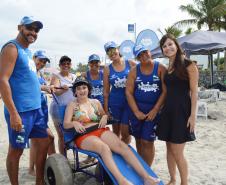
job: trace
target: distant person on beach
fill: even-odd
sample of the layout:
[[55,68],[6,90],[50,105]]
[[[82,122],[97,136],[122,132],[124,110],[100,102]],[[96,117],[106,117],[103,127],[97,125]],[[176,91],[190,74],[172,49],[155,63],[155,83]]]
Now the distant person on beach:
[[36,72],[35,62],[32,59],[32,54],[28,48],[30,44],[34,43],[38,37],[38,33],[43,27],[43,23],[31,17],[25,16],[23,18],[18,26],[19,33],[15,39],[8,42],[2,47],[0,58],[0,82],[2,98],[5,104],[5,117],[8,127],[9,142],[10,142],[7,156],[6,165],[10,181],[12,185],[18,185],[18,181],[19,161],[24,149],[28,143],[28,139],[32,138],[38,154],[35,159],[36,167],[36,185],[44,185],[44,168],[49,142],[43,115],[41,108],[41,94],[39,81]]
[[167,153],[167,161],[170,178],[168,185],[176,185],[176,166],[180,174],[181,181],[181,185],[188,185],[188,167],[187,162],[184,155],[184,149],[187,141],[195,141],[195,133],[194,135],[196,116],[197,95],[198,83],[198,70],[196,64],[192,61],[184,57],[182,50],[177,41],[172,35],[166,34],[161,38],[160,42],[160,46],[164,56],[169,58],[169,62],[168,71],[164,78],[167,90],[167,94],[165,103],[162,111],[160,116],[160,120],[157,127],[157,135],[159,140],[166,141]]
[[109,58],[112,62],[109,66],[105,66],[104,71],[104,109],[107,114],[112,118],[118,122],[112,125],[113,131],[116,135],[122,139],[125,143],[129,144],[131,140],[131,137],[129,133],[128,107],[128,105],[125,94],[125,90],[127,77],[131,68],[137,64],[131,60],[126,60],[120,55],[119,50],[115,42],[111,41],[105,44],[104,47],[105,51]]
[[140,63],[134,68],[132,68],[128,76],[126,87],[126,92],[127,100],[130,106],[129,117],[131,129],[131,134],[135,137],[137,150],[141,157],[145,160],[147,164],[151,166],[154,159],[155,151],[154,142],[156,138],[156,134],[155,132],[156,126],[159,116],[158,114],[164,102],[166,94],[166,88],[163,82],[164,75],[166,71],[166,69],[163,65],[156,61],[153,61],[150,50],[143,45],[136,45],[134,48],[134,52],[135,56]]
[[59,61],[60,72],[58,73],[53,74],[51,80],[50,85],[52,85],[56,88],[54,92],[57,98],[58,103],[54,98],[52,102],[51,101],[50,110],[50,114],[57,132],[58,138],[58,148],[60,153],[64,155],[64,141],[63,136],[59,127],[58,121],[58,106],[61,105],[66,105],[71,101],[74,99],[73,92],[72,94],[71,88],[76,76],[70,72],[71,70],[71,60],[72,59],[67,56],[62,56]]
[[[54,91],[54,87],[52,86],[47,85],[47,83],[43,75],[40,70],[44,68],[45,67],[47,62],[50,63],[50,59],[47,56],[44,50],[39,50],[35,52],[33,56],[33,59],[35,63],[38,77],[40,85],[41,85],[41,108],[44,115],[45,122],[47,129],[48,136],[49,140],[48,155],[50,155],[54,153],[56,153],[55,148],[54,140],[54,136],[47,124],[48,124],[48,106],[47,97],[45,93],[51,93],[51,91]],[[31,139],[30,152],[29,170],[29,174],[35,176],[35,161],[34,161],[36,153],[36,147],[34,141],[33,143],[33,139]]]
[[133,185],[120,172],[115,163],[112,157],[112,151],[113,151],[121,155],[134,169],[144,180],[144,185],[151,185],[158,184],[159,180],[150,176],[145,170],[141,164],[128,146],[128,145],[123,142],[111,131],[106,126],[107,121],[108,117],[105,113],[100,102],[96,99],[92,99],[88,98],[92,88],[88,81],[83,78],[77,78],[74,83],[72,90],[76,99],[70,102],[67,107],[65,112],[64,123],[64,128],[67,129],[74,128],[77,133],[82,133],[88,128],[96,125],[97,129],[81,136],[77,136],[75,139],[75,143],[78,148],[95,152],[99,154],[107,167],[116,179],[119,185]]

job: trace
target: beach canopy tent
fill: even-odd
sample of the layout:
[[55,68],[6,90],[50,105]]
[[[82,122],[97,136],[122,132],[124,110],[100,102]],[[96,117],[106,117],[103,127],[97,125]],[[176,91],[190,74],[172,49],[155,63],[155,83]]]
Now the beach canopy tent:
[[[187,57],[190,57],[190,55],[208,55],[209,63],[210,61],[211,81],[211,86],[213,83],[213,59],[212,54],[214,54],[218,52],[226,50],[226,32],[205,31],[197,31],[188,35],[181,37],[177,39],[179,43],[185,52]],[[155,58],[159,58],[164,57],[162,54],[160,47],[158,47],[151,51],[152,53],[152,57]]]

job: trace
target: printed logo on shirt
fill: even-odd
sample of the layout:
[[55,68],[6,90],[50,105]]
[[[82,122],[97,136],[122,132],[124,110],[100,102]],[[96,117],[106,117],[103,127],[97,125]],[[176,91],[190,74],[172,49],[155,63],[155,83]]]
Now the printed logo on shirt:
[[124,78],[117,78],[114,83],[114,86],[117,88],[125,88],[126,86],[126,79],[127,81],[126,76],[122,77]]
[[136,78],[136,82],[138,82],[142,81],[140,77],[139,76]]
[[153,81],[159,81],[160,79],[158,76],[154,75],[153,76]]
[[36,73],[36,67],[34,61],[32,59],[28,59],[28,63],[29,69],[35,73]]
[[97,87],[93,87],[92,90],[92,91],[91,95],[95,97],[96,96],[97,96],[103,95],[103,88],[98,86]]
[[138,85],[138,89],[140,89],[140,90],[145,92],[149,92],[154,91],[152,92],[157,92],[158,89],[159,91],[159,86],[156,84],[149,84],[149,82],[146,83],[146,84],[142,82],[139,84]]

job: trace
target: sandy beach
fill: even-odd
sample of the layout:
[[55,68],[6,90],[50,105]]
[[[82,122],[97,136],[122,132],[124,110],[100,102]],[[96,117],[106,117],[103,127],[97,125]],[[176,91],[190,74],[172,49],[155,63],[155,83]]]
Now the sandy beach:
[[[197,120],[196,133],[197,141],[187,144],[186,149],[186,156],[188,160],[189,168],[189,185],[226,185],[226,133],[226,93],[222,94],[222,100],[215,103],[208,103],[208,114],[212,119],[205,120],[204,118],[200,118]],[[5,165],[6,158],[8,146],[8,134],[6,124],[4,119],[3,110],[3,104],[1,99],[0,102],[0,128],[1,132],[0,137],[0,185],[8,185],[10,184]],[[165,143],[160,141],[155,141],[156,151],[155,160],[152,168],[159,177],[166,183],[169,178],[165,156]],[[29,175],[28,176],[28,172],[29,150],[25,149],[21,159],[20,164],[19,181],[21,185],[31,185],[35,184],[35,178]],[[96,184],[94,179],[91,179],[86,176],[82,174],[76,174],[74,184],[79,185],[87,184],[92,185]],[[53,127],[51,119],[49,125],[57,138],[56,133]],[[176,184],[180,184],[179,179],[178,179]],[[134,140],[132,144],[134,147]],[[179,174],[177,172],[177,179]]]

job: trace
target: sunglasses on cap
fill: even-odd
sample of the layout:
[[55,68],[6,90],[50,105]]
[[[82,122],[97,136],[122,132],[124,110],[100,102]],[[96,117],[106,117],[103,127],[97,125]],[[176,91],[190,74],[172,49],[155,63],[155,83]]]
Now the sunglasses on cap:
[[116,52],[117,50],[117,48],[109,48],[107,52],[106,52],[108,56],[110,56]]
[[35,25],[29,24],[28,25],[24,25],[27,30],[29,31],[33,31],[37,33],[41,30],[39,28],[34,26]]

